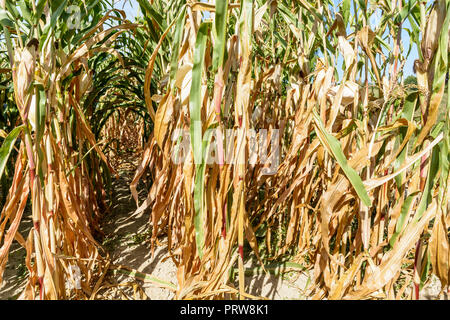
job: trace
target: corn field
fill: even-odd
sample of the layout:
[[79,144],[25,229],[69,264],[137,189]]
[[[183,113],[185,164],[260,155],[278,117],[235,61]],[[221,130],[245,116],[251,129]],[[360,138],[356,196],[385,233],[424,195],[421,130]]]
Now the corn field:
[[[216,0],[136,0],[140,15],[132,22],[108,0],[0,0],[0,284],[14,241],[26,250],[27,281],[19,299],[95,299],[112,264],[103,244],[102,218],[113,213],[110,204],[113,180],[118,178],[125,151],[139,160],[129,187],[136,208],[130,217],[143,214],[149,218],[150,252],[160,245],[160,237],[166,237],[168,253],[176,268],[175,299],[261,299],[247,291],[247,259],[255,259],[262,272],[270,273],[273,266],[310,274],[307,296],[311,299],[420,299],[420,292],[433,276],[440,280],[442,294],[449,295],[450,259],[450,97],[448,84],[450,47],[450,1],[386,0]],[[81,272],[81,287],[70,285],[75,265]],[[25,237],[19,231],[25,218],[32,218],[32,227]],[[417,56],[412,68],[407,69],[407,60]],[[417,81],[404,81],[410,73]]]

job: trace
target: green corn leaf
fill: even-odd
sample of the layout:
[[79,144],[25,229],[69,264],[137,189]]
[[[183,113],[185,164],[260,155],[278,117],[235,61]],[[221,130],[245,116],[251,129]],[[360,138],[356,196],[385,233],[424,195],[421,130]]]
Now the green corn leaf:
[[358,0],[358,3],[360,7],[363,11],[366,11],[367,9],[365,0]]
[[17,9],[15,2],[14,4],[11,0],[7,0],[5,1],[6,9],[14,18],[15,19],[19,19],[21,18],[21,14],[20,13]]
[[166,26],[163,18],[162,15],[153,8],[148,1],[139,1],[139,3],[143,5],[145,9],[150,15],[157,23],[161,28],[163,30],[167,28],[167,26]]
[[46,103],[47,101],[46,94],[44,89],[41,85],[40,88],[36,91],[38,91],[37,100],[36,121],[35,119],[36,127],[36,141],[40,141],[41,140],[44,133],[45,126],[46,112]]
[[400,12],[395,18],[395,24],[398,24],[403,23],[406,18],[410,16],[411,13],[414,9],[417,3],[417,0],[413,0],[411,1],[407,1],[405,6],[404,6]]
[[322,144],[326,150],[330,152],[337,161],[352,185],[359,197],[363,202],[366,206],[370,207],[372,204],[371,200],[368,194],[360,177],[356,171],[348,165],[347,160],[342,150],[340,142],[333,136],[327,132],[320,118],[314,110],[313,113],[313,117],[316,125],[317,131],[318,136]]
[[342,11],[343,20],[346,26],[347,26],[349,22],[350,12],[350,7],[351,1],[349,0],[345,0],[342,2],[342,6],[341,13]]
[[202,23],[199,28],[195,45],[194,56],[194,63],[192,73],[192,80],[189,105],[190,109],[190,128],[191,140],[196,168],[196,174],[194,192],[194,208],[195,212],[194,221],[196,233],[196,243],[199,256],[202,257],[204,240],[203,227],[204,216],[203,199],[204,190],[203,185],[203,179],[205,167],[203,165],[202,153],[203,149],[202,134],[201,109],[202,105],[201,88],[202,75],[204,67],[205,53],[208,35],[211,23]]
[[34,18],[34,23],[37,24],[40,19],[44,9],[45,8],[46,0],[39,0],[36,6],[36,16]]
[[213,71],[216,71],[219,67],[223,65],[226,40],[227,15],[228,13],[228,0],[225,0],[216,2],[215,22],[213,31],[214,31],[215,42],[213,54]]
[[172,52],[171,68],[170,75],[171,86],[173,89],[177,70],[178,70],[178,63],[180,44],[184,28],[185,22],[186,11],[186,7],[183,7],[183,9],[180,15],[176,24],[176,27],[173,41]]
[[8,27],[12,28],[14,27],[14,23],[13,21],[14,19],[6,10],[0,9],[0,24],[4,27]]
[[450,172],[450,86],[448,86],[447,91],[446,113],[446,117],[443,129],[444,131],[444,138],[440,146],[440,169],[441,171],[440,176],[440,180],[439,201],[444,211],[448,201],[446,193],[448,186],[448,179]]
[[[50,31],[54,29],[59,18],[64,11],[66,7],[67,3],[67,0],[64,0],[57,8],[57,9],[53,11],[50,19],[45,26],[43,31],[43,35],[44,37],[49,34]],[[40,41],[43,43],[46,41]]]
[[424,190],[423,191],[422,196],[415,214],[415,219],[418,221],[422,216],[425,211],[432,201],[432,190],[437,181],[437,177],[436,176],[438,172],[439,168],[439,148],[433,148],[430,165],[429,166],[427,178]]
[[[415,92],[406,97],[401,117],[406,119],[413,122],[414,110],[417,104],[417,93]],[[408,145],[406,145],[400,153],[394,162],[394,169],[397,170],[404,162],[406,158],[408,151]],[[406,172],[404,172],[395,177],[395,180],[398,188],[400,188],[406,175]],[[397,142],[400,144],[405,137],[407,132],[407,128],[400,128],[399,130],[400,134],[397,138]]]
[[404,228],[407,218],[410,212],[413,201],[416,197],[419,192],[420,191],[417,191],[413,193],[409,195],[408,195],[403,204],[401,210],[400,215],[397,221],[395,231],[391,238],[389,242],[391,248],[393,247],[397,239],[401,232]]
[[32,22],[32,16],[31,12],[26,3],[24,0],[20,0],[22,1],[18,1],[18,4],[20,8],[22,15],[25,20],[31,24]]
[[11,152],[18,137],[24,128],[23,124],[22,126],[17,127],[11,131],[5,139],[1,147],[0,148],[0,180],[2,176],[7,163]]
[[421,291],[423,287],[428,279],[428,276],[431,266],[430,254],[428,250],[426,250],[426,252],[424,256],[424,261],[422,261],[422,271],[420,281],[420,289]]
[[204,180],[206,167],[205,158],[206,154],[209,152],[209,148],[211,143],[212,135],[212,130],[207,130],[205,134],[204,138],[202,142],[202,163],[196,167],[196,172],[194,192],[194,202],[195,212],[194,221],[196,240],[196,244],[200,259],[203,257],[203,250],[205,238],[204,231],[204,225],[206,218],[206,214],[204,206]]

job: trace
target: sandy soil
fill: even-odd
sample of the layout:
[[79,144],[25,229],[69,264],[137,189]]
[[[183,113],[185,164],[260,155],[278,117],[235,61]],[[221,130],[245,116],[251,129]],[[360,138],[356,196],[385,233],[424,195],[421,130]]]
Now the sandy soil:
[[[28,271],[25,264],[26,250],[15,241],[11,245],[8,261],[3,276],[3,280],[0,286],[0,300],[16,300],[25,287],[28,274]],[[24,217],[21,225],[19,231],[26,240],[32,226],[31,211],[27,209],[24,213]]]

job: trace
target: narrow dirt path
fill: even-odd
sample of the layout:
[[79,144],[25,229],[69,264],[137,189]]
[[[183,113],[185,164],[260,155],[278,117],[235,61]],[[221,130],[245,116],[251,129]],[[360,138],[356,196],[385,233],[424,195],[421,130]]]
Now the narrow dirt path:
[[[113,195],[110,213],[106,215],[102,225],[102,230],[105,234],[103,245],[110,255],[112,266],[122,266],[142,273],[149,274],[159,279],[176,284],[176,267],[168,255],[166,243],[166,239],[160,239],[161,245],[155,249],[154,257],[152,258],[149,241],[150,237],[149,214],[143,214],[137,217],[131,216],[137,208],[130,191],[129,186],[134,173],[133,165],[125,169],[122,165],[119,179],[113,181]],[[148,281],[139,280],[117,271],[113,274],[109,273],[105,280],[106,285],[111,285],[111,289],[100,291],[97,298],[108,299],[127,298],[170,299],[174,298],[174,292]],[[145,199],[146,194],[145,187],[141,186],[140,200]],[[133,285],[142,288],[137,296],[134,294]]]

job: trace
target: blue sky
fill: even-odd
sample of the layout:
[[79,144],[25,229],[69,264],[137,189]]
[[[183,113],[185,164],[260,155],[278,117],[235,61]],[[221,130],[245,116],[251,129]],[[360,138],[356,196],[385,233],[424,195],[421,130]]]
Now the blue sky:
[[[414,62],[418,57],[418,51],[417,46],[414,42],[412,45],[412,48],[410,48],[410,38],[407,29],[412,30],[410,23],[408,19],[406,19],[402,26],[401,41],[401,47],[400,53],[406,55],[410,49],[410,53],[406,60],[403,70],[404,78],[414,74],[413,69]],[[371,29],[375,30],[379,24],[381,19],[381,11],[379,8],[369,19],[368,23]],[[388,36],[387,32],[382,36],[383,40],[389,40],[388,45],[394,49],[394,45],[392,36]],[[343,0],[334,0],[335,9]],[[383,52],[386,57],[390,54],[383,47]],[[342,63],[343,59],[341,56],[338,60],[338,64]],[[348,28],[346,33],[350,33],[355,31]],[[354,8],[355,7],[351,6],[351,11],[354,15]],[[340,69],[339,76],[341,77],[343,72]]]
[[137,1],[133,0],[115,0],[114,3],[114,7],[118,9],[124,10],[126,14],[128,19],[132,21],[139,14],[140,10]]
[[[140,14],[139,6],[136,0],[115,0],[114,5],[116,8],[123,9],[126,13],[128,19],[132,20]],[[417,46],[413,43],[413,47],[404,67],[404,77],[406,77],[413,74],[413,65],[415,60],[418,59],[418,55]],[[403,26],[402,30],[402,45],[404,45],[403,51],[406,55],[409,49],[409,33],[404,29],[411,29],[411,27],[408,20],[406,20]],[[374,30],[378,22],[378,18],[376,14],[375,14],[370,18],[369,23]],[[341,0],[334,0],[335,6],[338,6]],[[338,65],[343,62],[342,56],[338,60]],[[343,72],[340,69],[339,74],[340,78]],[[389,52],[384,52],[386,56]],[[393,47],[392,43],[388,44]],[[201,0],[204,2],[206,0]]]

